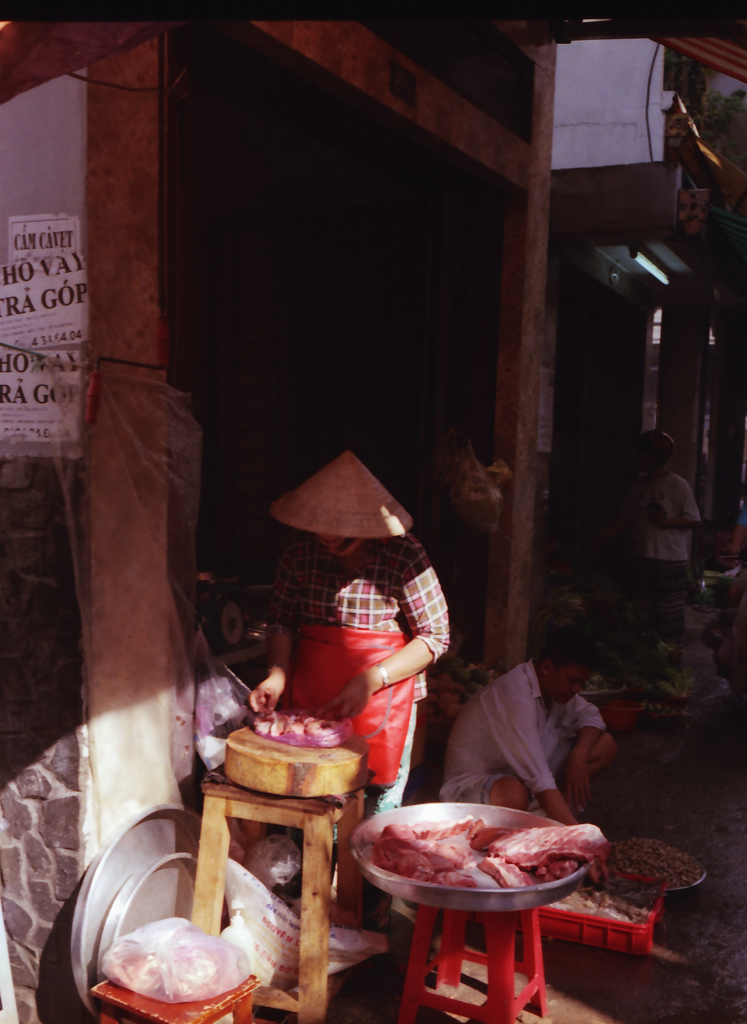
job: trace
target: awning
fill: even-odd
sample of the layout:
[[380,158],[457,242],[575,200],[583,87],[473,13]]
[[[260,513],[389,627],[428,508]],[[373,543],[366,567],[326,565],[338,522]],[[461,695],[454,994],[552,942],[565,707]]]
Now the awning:
[[103,59],[126,51],[151,38],[178,26],[185,22],[19,22],[0,23],[0,103],[6,102],[16,95],[69,72],[75,72]]
[[661,37],[653,40],[667,47],[740,81],[747,83],[747,38],[736,40],[716,38]]
[[680,139],[668,139],[669,146],[675,151],[678,162],[684,167],[696,187],[714,189],[732,209],[736,213],[747,214],[747,174],[691,131]]

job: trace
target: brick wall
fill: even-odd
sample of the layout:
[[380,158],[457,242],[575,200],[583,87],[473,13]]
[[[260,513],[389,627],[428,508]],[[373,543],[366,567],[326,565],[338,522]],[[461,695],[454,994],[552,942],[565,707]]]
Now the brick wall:
[[61,490],[52,459],[0,460],[0,801],[7,826],[0,836],[0,864],[3,892],[2,902],[21,1024],[71,1022],[80,1019],[73,993],[61,998],[70,985],[69,915],[59,914],[82,876],[84,852],[81,845],[82,806],[79,728],[83,720],[79,614]]

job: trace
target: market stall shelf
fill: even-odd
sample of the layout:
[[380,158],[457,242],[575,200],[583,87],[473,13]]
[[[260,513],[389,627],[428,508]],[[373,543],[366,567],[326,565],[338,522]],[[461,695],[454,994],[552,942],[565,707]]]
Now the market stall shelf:
[[202,788],[205,795],[192,920],[208,934],[218,935],[220,931],[229,843],[228,818],[299,828],[304,831],[304,857],[302,881],[299,992],[297,999],[282,989],[262,985],[254,995],[258,1005],[298,1012],[298,1024],[321,1024],[326,1018],[328,995],[328,974],[329,919],[333,831],[335,823],[338,830],[337,898],[339,908],[351,912],[357,924],[361,922],[361,879],[350,851],[349,838],[353,827],[360,821],[363,811],[363,789],[337,798],[298,798],[278,796],[227,785],[204,783]]

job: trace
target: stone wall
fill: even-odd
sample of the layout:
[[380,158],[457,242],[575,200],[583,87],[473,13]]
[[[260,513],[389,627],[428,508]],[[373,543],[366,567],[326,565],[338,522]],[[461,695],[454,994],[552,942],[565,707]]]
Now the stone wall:
[[3,892],[2,902],[21,1024],[34,1024],[38,1020],[68,1024],[81,1016],[61,995],[70,985],[69,938],[58,916],[77,885],[85,866],[81,841],[83,815],[79,743],[83,713],[80,642],[81,628],[62,495],[52,459],[0,460],[0,801],[7,826],[0,836],[0,864]]

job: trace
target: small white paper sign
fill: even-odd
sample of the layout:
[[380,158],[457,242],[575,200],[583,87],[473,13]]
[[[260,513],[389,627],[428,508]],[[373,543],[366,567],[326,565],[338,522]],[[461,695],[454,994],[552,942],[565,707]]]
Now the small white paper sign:
[[[86,350],[88,322],[87,277],[83,253],[72,245],[81,238],[78,218],[59,215],[55,217],[10,217],[11,263],[0,267],[0,456],[49,455],[56,451],[76,458],[80,453],[82,393],[80,364]],[[20,252],[25,258],[14,258]]]
[[16,264],[26,261],[38,264],[41,259],[56,256],[67,256],[76,251],[80,252],[80,225],[79,218],[62,213],[56,214],[34,215],[24,217],[16,216],[9,217],[9,231],[8,250],[10,262]]

